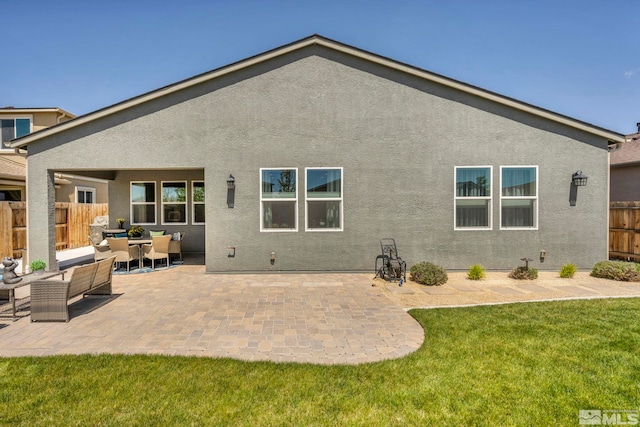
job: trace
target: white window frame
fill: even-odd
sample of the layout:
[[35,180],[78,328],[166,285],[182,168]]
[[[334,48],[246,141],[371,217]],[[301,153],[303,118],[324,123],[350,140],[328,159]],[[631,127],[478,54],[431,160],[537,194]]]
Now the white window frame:
[[[500,226],[500,230],[539,230],[539,205],[540,183],[539,169],[537,165],[506,165],[504,166],[500,166],[500,185],[499,189],[500,195],[500,211],[499,216]],[[536,179],[536,196],[503,196],[502,191],[503,169],[512,169],[514,168],[531,168],[535,169]],[[502,206],[503,200],[534,200],[534,226],[530,227],[504,227],[502,221]]]
[[[305,232],[343,232],[344,230],[344,187],[344,172],[343,167],[305,167]],[[319,198],[309,197],[308,190],[308,170],[340,170],[340,197],[332,198]],[[313,202],[316,201],[335,201],[339,202],[340,210],[339,214],[340,222],[340,227],[334,228],[309,228],[309,201]]]
[[[260,168],[259,173],[259,177],[260,211],[259,219],[260,223],[260,232],[298,232],[298,212],[299,182],[300,182],[298,168],[292,167],[274,167],[272,168]],[[263,198],[263,181],[262,183],[263,172],[271,170],[276,171],[291,170],[295,171],[296,179],[296,184],[295,198]],[[264,201],[285,202],[290,202],[294,203],[294,221],[295,223],[294,228],[264,228]]]
[[[16,127],[15,124],[15,120],[20,119],[29,119],[29,133],[33,133],[33,115],[20,115],[12,116],[14,115],[8,116],[0,115],[0,120],[14,120],[14,135],[12,139],[16,139],[15,131]],[[9,148],[5,146],[5,142],[8,143],[9,141],[4,142],[0,141],[0,152],[9,152],[14,153],[14,148]],[[0,135],[1,140],[1,133]],[[0,131],[1,132],[1,127]]]
[[192,218],[192,225],[204,225],[206,222],[196,222],[196,217],[195,219],[196,212],[195,205],[205,205],[206,201],[206,194],[205,197],[205,201],[200,202],[195,200],[194,196],[196,185],[202,183],[203,185],[203,189],[207,190],[206,189],[204,180],[195,180],[191,182],[192,192],[191,190]]
[[[188,211],[188,188],[187,181],[179,180],[168,180],[166,181],[161,181],[160,192],[161,196],[160,200],[161,210],[161,225],[187,225],[189,212]],[[169,183],[179,183],[184,184],[185,196],[184,202],[164,202],[164,185]],[[179,222],[171,221],[166,221],[165,216],[165,205],[184,205],[184,216],[183,220]]]
[[[157,183],[154,181],[130,181],[130,196],[129,200],[130,206],[130,213],[131,225],[157,225],[157,207]],[[134,184],[153,184],[154,188],[154,202],[133,202],[133,193],[132,189]],[[133,207],[136,205],[154,205],[154,222],[134,222],[134,216]]]
[[[96,202],[96,189],[92,187],[76,186],[75,189],[75,199],[76,203],[90,204],[95,204]],[[86,194],[85,197],[85,202],[80,202],[78,198],[78,192],[91,193],[92,193],[92,201],[91,203],[87,203],[86,200]]]
[[[494,180],[493,173],[493,165],[481,165],[475,166],[454,166],[454,177],[453,181],[454,201],[454,207],[453,211],[454,217],[454,231],[478,231],[493,230],[493,199],[494,189],[493,180]],[[458,169],[489,169],[489,177],[490,181],[489,186],[489,196],[457,196],[457,173]],[[460,200],[488,200],[488,226],[484,227],[463,227],[457,226],[457,202]]]

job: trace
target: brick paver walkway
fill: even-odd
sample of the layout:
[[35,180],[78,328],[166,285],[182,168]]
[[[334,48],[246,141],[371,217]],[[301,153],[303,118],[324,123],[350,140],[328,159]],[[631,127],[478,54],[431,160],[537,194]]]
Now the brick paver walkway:
[[159,354],[216,357],[231,357],[246,360],[268,360],[280,362],[308,362],[324,364],[354,364],[401,357],[418,349],[424,338],[423,328],[400,307],[371,285],[370,274],[309,274],[219,275],[205,274],[203,266],[185,266],[143,274],[114,276],[113,289],[116,296],[110,299],[91,297],[72,303],[69,323],[31,323],[28,316],[15,322],[0,321],[0,356],[14,356],[93,353]]
[[425,287],[409,281],[403,287],[372,278],[373,274],[235,274],[223,275],[205,274],[203,265],[185,265],[151,273],[113,276],[114,297],[90,297],[72,302],[70,323],[31,323],[28,314],[14,323],[4,317],[0,318],[0,357],[92,353],[157,354],[211,357],[230,357],[249,361],[304,362],[323,364],[354,364],[401,357],[415,351],[422,344],[425,331],[405,310],[411,307],[439,307],[580,298],[640,297],[640,283],[618,282],[592,278],[586,272],[578,273],[574,279],[560,279],[555,272],[541,272],[537,281],[515,281],[507,277],[507,273],[489,273],[486,281],[470,282],[462,272],[450,273],[448,283],[439,287]]

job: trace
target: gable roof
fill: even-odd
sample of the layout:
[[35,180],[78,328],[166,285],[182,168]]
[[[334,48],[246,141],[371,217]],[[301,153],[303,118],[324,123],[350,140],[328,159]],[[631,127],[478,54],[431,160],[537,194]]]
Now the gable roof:
[[240,61],[178,82],[81,116],[69,121],[30,134],[17,139],[9,145],[13,148],[19,148],[38,140],[141,104],[234,72],[277,57],[314,45],[320,46],[337,51],[396,70],[467,93],[571,127],[607,139],[612,142],[619,143],[624,142],[624,135],[599,127],[492,92],[409,65],[338,42],[316,34],[306,38]]

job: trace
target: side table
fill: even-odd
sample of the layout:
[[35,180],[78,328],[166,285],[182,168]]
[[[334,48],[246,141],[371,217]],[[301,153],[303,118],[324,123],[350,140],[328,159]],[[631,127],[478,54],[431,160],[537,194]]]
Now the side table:
[[[32,282],[38,280],[43,280],[60,275],[62,276],[62,280],[64,280],[64,275],[68,271],[64,270],[62,271],[46,271],[41,274],[30,273],[22,276],[18,276],[22,278],[20,282],[13,284],[5,284],[0,281],[0,291],[7,290],[9,295],[9,303],[4,305],[10,304],[12,311],[12,321],[17,320],[16,311],[16,306],[15,289],[28,285]],[[30,297],[21,298],[20,305],[27,303],[30,299]],[[6,311],[2,309],[2,304],[0,304],[0,312]]]

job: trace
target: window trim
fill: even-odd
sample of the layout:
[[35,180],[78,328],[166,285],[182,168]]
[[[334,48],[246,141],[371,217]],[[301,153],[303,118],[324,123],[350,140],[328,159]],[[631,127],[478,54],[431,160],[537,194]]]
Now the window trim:
[[[305,167],[305,232],[344,232],[344,167]],[[338,198],[333,197],[329,198],[319,198],[309,197],[308,192],[308,171],[311,170],[340,170],[340,197]],[[340,227],[336,228],[309,228],[309,201],[336,201],[340,202],[340,211],[339,215],[340,221]]]
[[[259,168],[259,177],[258,181],[259,185],[259,201],[260,205],[259,212],[260,232],[275,233],[298,232],[298,213],[299,181],[299,173],[297,167],[271,167],[267,168]],[[294,170],[296,177],[296,184],[295,198],[269,198],[267,199],[263,198],[263,171],[271,171],[269,170],[275,171]],[[264,228],[264,210],[263,206],[265,201],[271,201],[290,202],[294,203],[294,216],[295,228]]]
[[[454,177],[453,181],[454,201],[454,207],[453,211],[454,219],[454,231],[489,231],[493,230],[493,197],[494,193],[493,189],[494,187],[493,182],[494,178],[493,173],[493,165],[479,165],[477,166],[454,166]],[[457,196],[457,169],[485,169],[489,168],[489,177],[490,181],[489,188],[490,196],[481,196],[467,197]],[[489,200],[488,207],[488,227],[461,227],[457,226],[457,200]]]
[[[157,188],[156,181],[130,181],[130,196],[129,200],[130,206],[130,215],[131,225],[157,225]],[[154,188],[154,202],[133,202],[132,198],[133,194],[132,188],[134,184],[153,184]],[[154,222],[134,222],[134,214],[133,209],[134,205],[154,205]]]
[[[499,189],[500,193],[499,220],[500,230],[511,231],[515,230],[520,231],[525,230],[530,231],[539,229],[539,206],[540,180],[539,169],[538,165],[505,165],[500,167],[500,185]],[[502,191],[503,169],[513,169],[515,168],[531,168],[535,169],[536,179],[536,196],[503,196]],[[534,200],[535,207],[533,214],[534,226],[530,227],[504,227],[502,221],[502,204],[503,200]]]
[[[88,204],[95,204],[96,202],[96,189],[92,187],[80,186],[75,186],[75,199],[76,203]],[[87,203],[86,200],[86,196],[85,198],[85,202],[79,202],[78,195],[79,190],[85,193],[92,193],[92,201],[91,203]]]
[[[188,191],[188,185],[186,180],[167,180],[165,181],[161,181],[160,191],[161,221],[160,225],[188,225],[188,220],[189,216],[188,207],[189,202]],[[183,183],[185,192],[185,198],[184,202],[164,202],[164,183]],[[178,222],[170,221],[165,221],[165,211],[164,209],[165,205],[184,205],[184,217],[183,221]]]
[[[18,138],[15,135],[15,130],[17,127],[15,124],[15,120],[20,119],[29,119],[29,133],[27,134],[33,133],[33,114],[28,114],[26,115],[0,115],[0,120],[14,120],[14,138],[10,139],[7,143],[13,139]],[[5,146],[5,142],[1,141],[1,133],[0,135],[0,152],[9,152],[14,153],[14,148],[9,148]],[[1,127],[0,131],[1,132]]]
[[[203,180],[192,180],[191,183],[191,204],[192,208],[191,210],[192,215],[191,217],[192,221],[192,225],[205,225],[205,222],[196,222],[196,217],[195,219],[196,212],[195,205],[201,205],[205,206],[206,202],[206,193],[205,196],[205,200],[201,202],[195,200],[194,193],[196,188],[195,184],[202,183],[202,187],[206,190],[205,181]],[[206,206],[205,209],[206,212]]]

